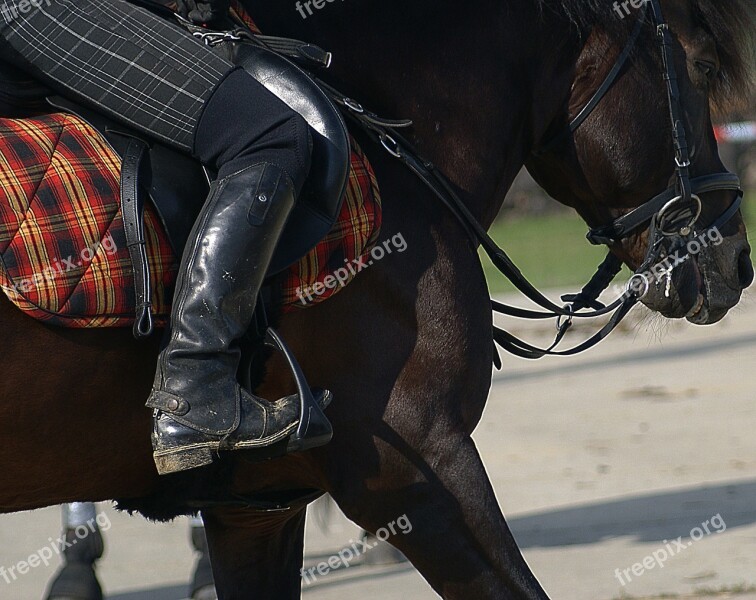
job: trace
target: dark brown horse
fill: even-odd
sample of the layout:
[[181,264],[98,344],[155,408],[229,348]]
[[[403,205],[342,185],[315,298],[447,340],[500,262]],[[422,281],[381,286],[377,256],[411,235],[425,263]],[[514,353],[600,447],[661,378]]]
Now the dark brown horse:
[[[383,239],[402,232],[409,249],[374,264],[333,300],[281,319],[280,330],[298,355],[311,383],[332,389],[336,400],[327,411],[337,433],[326,448],[267,463],[236,462],[226,473],[236,494],[280,489],[313,488],[329,491],[348,516],[373,532],[406,514],[413,531],[391,538],[443,598],[547,598],[523,560],[506,524],[470,434],[480,419],[491,380],[491,313],[484,279],[475,248],[454,219],[409,173],[374,144],[364,142],[382,183],[385,212]],[[553,153],[536,159],[532,152],[557,133],[594,93],[620,52],[635,22],[631,4],[624,19],[607,0],[473,0],[462,4],[448,0],[348,0],[328,4],[302,19],[293,2],[257,0],[248,4],[265,32],[309,39],[335,52],[332,81],[382,114],[414,119],[413,137],[424,153],[448,174],[477,218],[490,225],[515,174],[525,163],[556,199],[572,206],[592,225],[602,225],[668,187],[674,166],[666,95],[653,28],[644,28],[633,60],[582,127]],[[0,382],[0,509],[9,512],[71,501],[121,498],[156,515],[182,495],[184,480],[159,480],[151,460],[149,412],[142,406],[152,383],[158,343],[137,344],[128,330],[58,330],[30,320],[2,299],[3,367]],[[693,154],[692,176],[723,172],[711,127],[710,103],[725,105],[747,90],[754,30],[751,0],[662,0],[674,37],[674,59],[680,79],[685,124]],[[261,513],[235,507],[210,507],[204,513],[221,598],[299,598],[305,511],[301,504],[288,511]],[[738,213],[722,230],[726,241],[688,262],[669,296],[651,290],[645,302],[665,315],[707,323],[721,319],[753,277],[743,222]],[[271,360],[260,394],[278,397],[290,387],[281,364]],[[634,268],[645,255],[645,234],[638,234],[613,249]],[[704,219],[712,220],[732,202],[732,192],[716,192],[704,196]]]

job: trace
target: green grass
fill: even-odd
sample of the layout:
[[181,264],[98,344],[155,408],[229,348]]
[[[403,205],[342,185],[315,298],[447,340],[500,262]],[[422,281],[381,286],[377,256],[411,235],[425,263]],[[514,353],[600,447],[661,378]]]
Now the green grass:
[[[588,281],[605,255],[605,248],[591,246],[585,238],[587,227],[581,219],[572,213],[562,213],[539,216],[523,217],[496,221],[489,233],[493,238],[510,256],[526,277],[538,288],[579,287]],[[514,288],[504,276],[500,275],[484,254],[482,260],[491,294],[514,291]],[[752,239],[756,238],[756,191],[746,196],[743,209],[749,231],[753,232]]]

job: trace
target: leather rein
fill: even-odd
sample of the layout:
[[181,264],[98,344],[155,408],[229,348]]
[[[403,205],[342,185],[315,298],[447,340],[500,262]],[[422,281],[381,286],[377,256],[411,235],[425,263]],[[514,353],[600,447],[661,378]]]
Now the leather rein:
[[[493,341],[510,353],[528,359],[536,359],[548,355],[574,355],[593,347],[609,335],[650,289],[649,270],[660,259],[665,243],[674,238],[677,242],[668,250],[688,258],[687,241],[694,237],[702,209],[699,195],[714,191],[737,191],[737,199],[706,230],[718,229],[728,222],[739,210],[743,197],[739,178],[733,173],[725,172],[690,178],[691,161],[682,114],[679,86],[672,53],[673,39],[662,13],[659,0],[646,0],[626,45],[603,82],[586,105],[565,129],[534,152],[536,156],[551,152],[561,143],[568,140],[599,104],[618,79],[633,52],[647,19],[649,3],[651,7],[651,23],[655,28],[658,46],[661,52],[675,155],[675,184],[641,205],[604,226],[589,230],[587,238],[591,244],[612,246],[648,223],[649,243],[644,260],[627,283],[624,294],[606,306],[597,300],[621,271],[622,262],[611,250],[590,280],[579,293],[562,296],[563,305],[555,304],[535,288],[519,270],[504,250],[499,247],[467,207],[444,174],[422,155],[400,131],[413,125],[411,120],[391,120],[380,117],[318,78],[313,77],[346,117],[361,128],[389,154],[411,170],[458,221],[474,244],[479,244],[499,271],[525,296],[543,310],[530,310],[490,300],[493,311],[508,316],[527,319],[557,319],[557,334],[553,343],[547,348],[536,347],[493,325]],[[259,44],[311,68],[322,68],[330,65],[331,55],[314,45],[296,40],[251,34],[243,23],[234,31],[214,32],[195,27],[184,21],[182,25],[210,46],[229,41]],[[565,350],[556,350],[576,318],[591,318],[611,315],[606,324],[586,341]],[[494,346],[494,365],[500,369],[501,360]]]

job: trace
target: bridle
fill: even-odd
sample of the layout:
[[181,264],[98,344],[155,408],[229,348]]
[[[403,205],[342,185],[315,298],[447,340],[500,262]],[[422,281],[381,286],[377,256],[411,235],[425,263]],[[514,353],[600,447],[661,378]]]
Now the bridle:
[[[494,325],[493,340],[510,353],[532,359],[550,355],[574,355],[590,348],[608,336],[649,290],[651,283],[646,274],[665,251],[689,258],[687,243],[698,233],[696,228],[702,212],[701,194],[714,191],[737,191],[736,199],[706,230],[722,227],[738,212],[743,196],[739,179],[735,174],[727,172],[690,178],[691,161],[682,113],[678,80],[672,53],[673,39],[663,16],[659,0],[645,0],[629,40],[603,82],[586,105],[564,130],[532,153],[537,156],[550,152],[570,138],[593,112],[617,80],[631,56],[647,20],[648,5],[651,4],[651,23],[655,27],[657,40],[661,52],[675,155],[675,184],[607,225],[589,230],[587,237],[592,244],[613,246],[648,223],[649,243],[644,261],[630,280],[623,295],[609,305],[600,304],[598,297],[614,280],[622,268],[622,262],[611,250],[591,279],[578,294],[562,296],[565,305],[559,306],[544,296],[526,279],[504,251],[491,239],[486,230],[469,210],[447,178],[430,161],[425,159],[398,130],[412,126],[412,121],[384,119],[367,110],[359,103],[317,78],[317,82],[350,120],[362,128],[392,156],[405,164],[455,216],[473,242],[480,245],[500,272],[506,276],[519,291],[543,310],[537,311],[511,306],[492,300],[492,309],[500,314],[529,319],[557,319],[557,335],[553,344],[546,348],[537,348]],[[576,318],[591,318],[610,314],[611,318],[598,332],[581,344],[565,350],[555,350]],[[290,47],[287,55],[294,59],[301,58],[298,46],[313,49],[311,45],[293,40],[285,40]],[[497,367],[502,366],[498,353],[494,350],[494,361]],[[268,45],[257,36],[250,36],[251,41]]]
[[732,218],[739,208],[743,197],[739,178],[733,173],[718,173],[691,179],[689,173],[691,162],[682,113],[678,79],[672,53],[673,42],[669,27],[663,16],[659,0],[644,0],[639,16],[628,42],[605,79],[586,105],[564,130],[533,153],[538,157],[551,151],[575,132],[596,108],[616,81],[636,46],[646,20],[649,3],[651,7],[651,15],[662,57],[675,156],[676,184],[605,227],[591,229],[587,236],[590,243],[611,245],[627,237],[655,216],[660,224],[671,217],[676,204],[678,214],[673,216],[681,218],[687,215],[689,221],[681,226],[677,232],[666,232],[662,227],[658,230],[665,235],[689,236],[701,214],[702,206],[699,194],[724,190],[739,192],[737,199],[709,228],[720,227]]
[[[631,56],[647,20],[649,3],[651,7],[651,20],[661,52],[675,155],[675,184],[607,225],[589,230],[587,237],[592,244],[613,246],[648,223],[649,243],[645,258],[628,283],[624,294],[609,305],[600,304],[598,297],[611,284],[622,268],[622,262],[611,250],[591,279],[578,294],[562,296],[565,306],[556,305],[534,288],[505,253],[490,237],[464,204],[448,180],[396,130],[411,125],[409,121],[400,122],[383,120],[368,112],[359,104],[325,85],[333,99],[349,117],[375,138],[393,156],[406,164],[452,212],[475,242],[479,243],[497,268],[528,298],[544,310],[537,311],[511,306],[492,300],[493,312],[526,319],[557,319],[557,333],[554,343],[547,348],[538,348],[495,326],[493,330],[494,341],[507,351],[524,358],[534,359],[549,355],[573,355],[589,349],[608,336],[650,289],[651,282],[646,274],[656,263],[664,250],[689,258],[686,243],[698,233],[696,228],[702,212],[701,194],[714,191],[737,191],[736,199],[706,230],[723,227],[739,210],[743,196],[738,175],[726,172],[690,178],[691,161],[682,113],[679,86],[672,53],[673,39],[662,13],[659,0],[645,0],[629,40],[603,82],[585,106],[563,131],[535,151],[533,155],[544,155],[571,137],[596,108],[617,80]],[[597,333],[583,343],[566,350],[556,350],[575,319],[608,315],[612,317]],[[494,352],[496,366],[500,365],[498,353]]]
[[[547,306],[548,313],[524,312],[493,301],[495,312],[528,318],[558,317],[558,334],[553,345],[546,349],[535,348],[505,332],[495,331],[495,339],[504,349],[526,358],[537,358],[549,354],[571,355],[588,349],[606,337],[630,310],[649,290],[651,283],[646,274],[659,258],[665,241],[677,237],[677,244],[667,250],[689,257],[686,242],[695,236],[702,209],[700,194],[715,191],[737,191],[735,200],[706,230],[715,230],[725,225],[739,210],[743,197],[739,178],[733,173],[725,172],[690,178],[691,162],[682,112],[678,79],[672,53],[673,40],[668,24],[664,18],[659,0],[645,0],[629,40],[601,85],[583,108],[560,133],[534,152],[537,157],[546,154],[571,137],[596,108],[617,80],[633,52],[647,18],[649,4],[659,47],[661,52],[675,155],[675,184],[607,225],[589,230],[587,238],[592,244],[613,246],[649,222],[649,242],[645,258],[628,283],[625,294],[609,306],[601,305],[596,299],[612,282],[622,267],[621,261],[610,251],[592,279],[578,294],[562,297],[568,304],[560,311]],[[559,352],[554,349],[571,325],[573,317],[593,317],[612,312],[616,311],[606,326],[586,342],[570,350]]]

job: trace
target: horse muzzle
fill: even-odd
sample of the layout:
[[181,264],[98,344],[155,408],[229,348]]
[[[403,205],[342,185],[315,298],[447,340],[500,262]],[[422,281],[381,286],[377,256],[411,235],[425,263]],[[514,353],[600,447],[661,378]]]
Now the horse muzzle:
[[[691,254],[678,265],[670,269],[660,269],[650,282],[648,290],[642,300],[644,305],[668,318],[679,319],[684,318],[695,325],[705,325],[717,323],[739,302],[744,289],[752,284],[754,272],[750,256],[750,247],[744,235],[736,234],[703,248],[697,253]],[[668,258],[674,264],[674,254]]]

